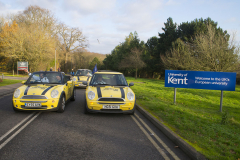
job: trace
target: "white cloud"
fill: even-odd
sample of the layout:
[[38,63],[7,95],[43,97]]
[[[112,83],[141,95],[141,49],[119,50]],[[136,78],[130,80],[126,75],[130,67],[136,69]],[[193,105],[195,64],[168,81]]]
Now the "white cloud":
[[15,14],[19,12],[20,11],[22,10],[20,9],[16,9],[12,8],[11,4],[6,2],[0,2],[0,16],[3,16],[4,17],[10,14]]
[[81,14],[86,15],[92,14],[95,13],[102,11],[109,10],[113,8],[114,8],[116,0],[83,0],[63,0],[63,6],[65,10],[70,11],[75,10]]
[[58,0],[18,0],[14,3],[12,4],[17,7],[17,6],[21,6],[24,7],[25,10],[26,8],[27,7],[31,5],[36,5],[42,8],[48,9],[51,10],[51,9],[55,9],[58,2]]
[[[230,1],[204,0],[138,0],[64,0],[0,0],[0,15],[6,15],[6,13],[16,13],[25,9],[30,5],[37,5],[42,8],[48,9],[62,22],[71,27],[77,27],[82,30],[83,33],[87,38],[89,42],[89,52],[110,53],[119,43],[124,42],[126,36],[135,31],[137,32],[140,40],[146,41],[153,36],[158,36],[158,32],[162,32],[162,28],[168,17],[172,17],[175,22],[180,23],[193,20],[202,17],[204,18],[209,17],[219,24],[219,26],[225,30],[236,29],[240,28],[240,19],[235,15],[239,15],[238,7],[240,2],[238,1]],[[100,43],[96,40],[99,39]]]

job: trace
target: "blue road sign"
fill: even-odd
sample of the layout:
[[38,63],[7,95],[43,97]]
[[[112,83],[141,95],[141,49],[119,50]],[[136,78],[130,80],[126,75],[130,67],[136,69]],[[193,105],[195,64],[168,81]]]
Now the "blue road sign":
[[236,81],[236,73],[232,72],[220,72],[200,71],[195,71],[175,70],[165,70],[165,87],[184,88],[206,89],[211,90],[220,90],[235,91]]

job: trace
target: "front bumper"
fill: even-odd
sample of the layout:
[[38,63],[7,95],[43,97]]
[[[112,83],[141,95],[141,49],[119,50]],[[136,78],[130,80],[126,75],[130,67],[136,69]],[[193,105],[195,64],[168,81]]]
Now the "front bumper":
[[[101,103],[100,105],[98,101],[89,101],[88,103],[87,101],[85,108],[86,106],[87,111],[93,113],[126,113],[126,114],[134,112],[135,108],[135,103],[133,102],[126,102],[123,104],[119,104],[115,102],[116,103]],[[103,105],[108,105],[110,104],[115,105],[119,105],[119,109],[103,109]]]
[[[14,109],[19,110],[27,110],[25,111],[29,110],[34,111],[32,110],[41,111],[47,110],[50,111],[54,111],[58,110],[58,107],[59,99],[48,99],[44,100],[30,99],[13,99],[12,102]],[[27,103],[41,103],[41,106],[39,107],[26,107],[25,104]]]

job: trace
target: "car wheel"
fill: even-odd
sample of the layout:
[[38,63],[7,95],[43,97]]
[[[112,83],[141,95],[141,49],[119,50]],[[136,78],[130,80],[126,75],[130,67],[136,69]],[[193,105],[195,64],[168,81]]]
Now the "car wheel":
[[66,103],[65,98],[65,97],[66,96],[62,95],[59,101],[58,106],[58,111],[56,112],[63,113],[64,112]]
[[12,105],[12,107],[15,112],[19,112],[18,111],[13,105],[13,102]]
[[75,101],[76,97],[76,91],[74,87],[73,92],[73,94],[71,98],[71,101]]
[[128,114],[130,115],[134,115],[135,111],[135,106],[131,113]]
[[130,115],[134,115],[134,114],[136,107],[136,99],[135,102],[134,107],[131,113],[128,114]]
[[87,109],[87,105],[86,98],[85,99],[84,112],[84,114],[88,114],[89,113]]

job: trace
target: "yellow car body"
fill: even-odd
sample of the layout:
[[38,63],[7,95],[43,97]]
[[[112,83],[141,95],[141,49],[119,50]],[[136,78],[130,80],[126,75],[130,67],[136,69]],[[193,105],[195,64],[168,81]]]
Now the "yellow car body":
[[88,85],[84,85],[83,82],[88,81],[86,82],[90,82],[92,75],[92,71],[88,69],[78,69],[73,77],[74,78],[72,78],[75,83],[75,87],[82,88],[86,88],[87,86]]
[[[129,87],[133,85],[133,83],[128,84],[123,74],[119,72],[108,72],[104,71],[106,72],[95,72],[91,80],[86,89],[85,94],[85,105],[84,112],[85,114],[93,112],[102,113],[117,113],[134,114],[136,101],[135,95],[133,91],[133,90]],[[96,80],[100,77],[98,76],[102,77],[102,79],[105,83],[106,84],[102,83],[98,84]],[[117,83],[116,79],[117,77],[119,81]],[[86,81],[85,84],[87,84]]]
[[[63,75],[61,72],[34,72],[28,79],[26,82],[23,82],[23,85],[15,90],[12,98],[13,108],[16,111],[53,111],[64,112],[66,103],[69,100],[75,100],[76,94],[73,81],[71,79],[70,81],[70,76]],[[47,77],[45,77],[49,81],[41,81],[39,75],[43,74]],[[55,77],[58,76],[59,80]]]

